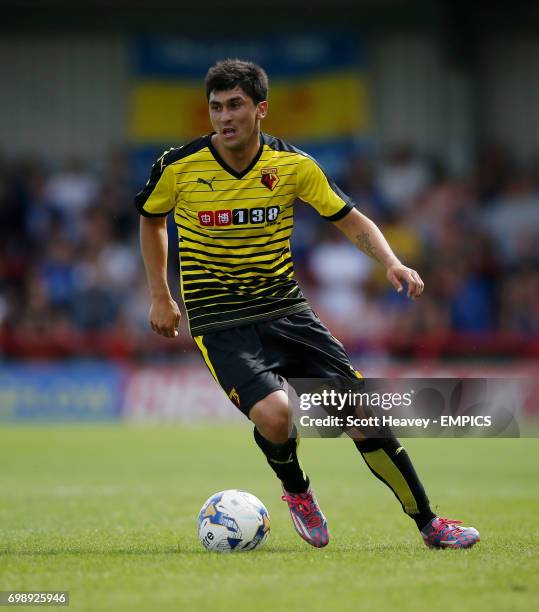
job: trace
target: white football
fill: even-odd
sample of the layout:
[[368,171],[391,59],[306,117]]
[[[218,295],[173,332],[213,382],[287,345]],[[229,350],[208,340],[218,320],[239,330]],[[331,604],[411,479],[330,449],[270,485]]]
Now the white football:
[[239,490],[225,490],[212,495],[204,504],[198,515],[198,531],[200,541],[208,551],[223,552],[236,552],[253,550],[262,546],[267,539],[270,529],[270,519],[268,511],[260,500],[255,496],[245,491]]

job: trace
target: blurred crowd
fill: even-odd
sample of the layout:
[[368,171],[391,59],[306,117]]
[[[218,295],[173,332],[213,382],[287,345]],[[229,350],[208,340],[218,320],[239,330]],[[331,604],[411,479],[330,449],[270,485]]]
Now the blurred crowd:
[[[402,143],[375,159],[364,156],[350,159],[337,181],[363,211],[379,225],[401,261],[419,271],[427,286],[424,295],[414,303],[392,290],[381,267],[359,252],[331,225],[302,203],[297,203],[293,250],[297,278],[316,312],[345,343],[385,344],[402,342],[408,347],[440,339],[468,338],[468,346],[479,338],[539,339],[539,160],[526,166],[515,162],[503,147],[495,145],[483,147],[473,171],[463,177],[450,176],[442,164]],[[113,340],[126,351],[140,351],[156,342],[149,330],[147,320],[149,301],[138,243],[138,215],[132,203],[134,193],[140,188],[132,173],[129,154],[116,149],[98,170],[73,159],[60,169],[36,159],[0,160],[0,353],[23,357],[24,347],[57,342],[84,352],[89,339]],[[178,290],[176,254],[171,255],[170,286]],[[179,346],[189,346],[185,321]],[[171,251],[176,244],[172,231]]]
[[491,145],[481,151],[474,171],[464,177],[451,177],[437,160],[419,156],[409,145],[399,145],[378,160],[359,158],[351,160],[342,181],[343,188],[357,203],[358,208],[378,224],[402,262],[418,270],[427,288],[422,298],[413,303],[397,293],[387,283],[383,269],[361,255],[341,236],[320,225],[309,227],[307,234],[311,249],[304,254],[305,273],[311,282],[313,301],[341,334],[393,338],[416,336],[421,339],[461,334],[476,338],[490,333],[539,336],[539,160],[527,167],[515,163],[503,147]]

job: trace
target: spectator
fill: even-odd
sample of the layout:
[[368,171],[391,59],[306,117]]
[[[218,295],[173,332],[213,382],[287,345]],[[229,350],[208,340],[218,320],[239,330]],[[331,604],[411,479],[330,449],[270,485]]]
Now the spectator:
[[524,259],[537,257],[537,246],[539,238],[539,192],[532,176],[521,173],[508,180],[507,186],[497,199],[493,201],[491,207],[483,212],[482,217],[483,226],[494,242],[506,265],[511,266]]
[[[508,153],[501,147],[486,147],[470,178],[451,179],[440,168],[435,183],[427,164],[408,146],[396,147],[375,172],[376,160],[360,157],[349,160],[344,187],[359,207],[381,224],[396,253],[420,271],[426,283],[426,294],[412,305],[403,296],[388,292],[379,268],[350,245],[330,224],[324,224],[312,209],[298,202],[295,208],[294,250],[297,276],[312,305],[344,341],[368,339],[375,346],[377,339],[413,339],[447,337],[453,333],[502,332],[539,335],[539,174],[516,171]],[[54,333],[70,347],[69,334],[85,332],[136,338],[142,347],[147,343],[148,298],[139,273],[138,220],[132,209],[132,180],[127,153],[117,148],[106,161],[101,173],[96,175],[79,161],[70,161],[63,170],[50,174],[46,165],[35,160],[0,161],[0,329],[26,335],[27,339]],[[174,240],[170,242],[171,273],[178,274]],[[46,338],[39,351],[47,349]],[[184,325],[180,339],[187,333]]]
[[404,143],[393,147],[385,157],[379,166],[377,174],[376,184],[383,200],[393,211],[401,211],[410,207],[418,196],[427,188],[431,180],[429,169],[416,153],[411,145]]

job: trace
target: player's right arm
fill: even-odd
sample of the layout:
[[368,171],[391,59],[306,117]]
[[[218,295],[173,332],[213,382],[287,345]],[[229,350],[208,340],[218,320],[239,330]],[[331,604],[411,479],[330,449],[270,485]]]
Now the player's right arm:
[[178,329],[181,315],[178,305],[171,295],[167,280],[168,237],[167,232],[167,215],[175,206],[174,181],[167,163],[167,152],[153,164],[148,182],[135,198],[135,204],[141,215],[140,220],[140,239],[141,251],[146,271],[151,300],[149,319],[150,325],[153,331],[166,337],[174,337],[178,335]]
[[153,331],[166,337],[174,337],[178,335],[178,329],[181,315],[178,305],[171,295],[167,280],[168,235],[166,217],[150,217],[140,216],[140,242],[142,255],[146,271],[151,300],[151,305],[149,313],[149,322]]

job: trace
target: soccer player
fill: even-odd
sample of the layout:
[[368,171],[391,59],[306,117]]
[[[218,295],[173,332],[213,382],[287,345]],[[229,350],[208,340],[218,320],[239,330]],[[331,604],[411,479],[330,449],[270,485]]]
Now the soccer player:
[[[358,375],[343,347],[313,313],[294,278],[289,239],[292,232],[294,206],[311,205],[360,249],[386,268],[388,281],[400,292],[406,283],[408,297],[415,300],[423,291],[423,283],[417,272],[400,263],[377,226],[354,207],[353,203],[324,173],[314,159],[284,141],[261,132],[260,125],[268,111],[268,77],[261,67],[246,61],[226,59],[210,68],[205,79],[210,119],[215,132],[165,152],[153,165],[148,183],[136,196],[135,203],[140,215],[140,242],[151,295],[150,326],[156,333],[171,338],[177,336],[181,313],[167,285],[167,215],[172,211],[178,228],[182,295],[188,318],[190,331],[213,377],[240,411],[254,423],[254,438],[281,483],[296,532],[313,547],[324,547],[329,541],[328,525],[297,457],[297,437],[289,437],[289,404],[283,381],[290,378],[346,378],[357,381]],[[391,432],[385,437],[353,440],[372,473],[391,488],[406,514],[414,520],[427,546],[437,548],[468,548],[480,540],[478,531],[435,515],[408,455]]]

